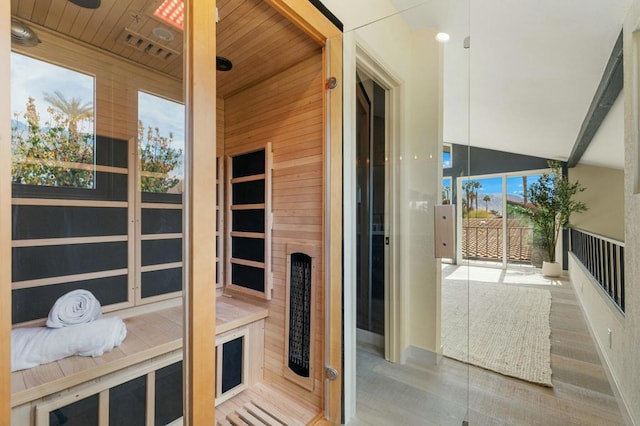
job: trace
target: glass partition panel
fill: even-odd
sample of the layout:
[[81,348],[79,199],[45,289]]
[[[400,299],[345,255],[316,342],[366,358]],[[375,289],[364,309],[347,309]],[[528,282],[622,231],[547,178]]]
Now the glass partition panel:
[[[355,350],[355,379],[358,391],[356,417],[370,424],[420,424],[427,420],[436,424],[460,424],[467,419],[468,395],[468,270],[455,263],[454,237],[455,211],[460,209],[464,198],[455,189],[460,180],[468,176],[468,144],[469,54],[465,47],[469,33],[469,1],[414,1],[389,1],[389,8],[364,8],[345,21],[345,112],[345,153],[345,213],[354,226],[349,236],[345,228],[345,244],[354,248],[352,279],[345,279],[345,295],[353,295]],[[434,209],[436,205],[451,206],[451,254],[445,263],[434,257]],[[397,392],[403,395],[402,401],[389,401],[388,396]],[[478,207],[485,211],[486,203],[480,198]],[[351,334],[347,323],[345,337]],[[392,403],[395,409],[386,409]]]

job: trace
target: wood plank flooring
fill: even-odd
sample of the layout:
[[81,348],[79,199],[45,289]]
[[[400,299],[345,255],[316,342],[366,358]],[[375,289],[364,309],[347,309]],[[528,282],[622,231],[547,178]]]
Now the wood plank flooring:
[[[466,418],[470,425],[623,425],[624,421],[571,284],[563,279],[533,284],[530,276],[521,281],[552,291],[552,303],[550,317],[551,331],[551,360],[553,389],[532,384],[446,358],[434,366],[399,365],[386,362],[375,348],[360,345],[357,356],[357,417],[349,425],[461,425]],[[510,285],[520,285],[510,280]]]

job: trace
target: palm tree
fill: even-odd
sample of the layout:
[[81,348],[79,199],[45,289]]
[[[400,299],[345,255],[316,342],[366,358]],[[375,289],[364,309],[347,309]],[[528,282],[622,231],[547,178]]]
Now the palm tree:
[[523,188],[523,206],[526,207],[528,202],[528,189],[527,176],[525,175],[522,176]]
[[91,119],[93,118],[93,106],[91,101],[85,102],[82,99],[73,97],[68,100],[60,91],[56,91],[52,94],[45,92],[44,95],[44,100],[47,102],[56,110],[67,117],[68,121],[68,129],[70,138],[77,135],[77,124],[79,121]]
[[483,200],[485,203],[485,209],[488,213],[488,204],[490,200],[491,202],[491,197],[489,195],[485,195],[483,198]]

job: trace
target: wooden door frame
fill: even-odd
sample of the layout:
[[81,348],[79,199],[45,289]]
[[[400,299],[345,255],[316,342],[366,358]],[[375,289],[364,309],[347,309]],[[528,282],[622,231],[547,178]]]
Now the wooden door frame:
[[[12,231],[11,212],[11,129],[9,117],[11,116],[10,96],[4,96],[0,104],[0,117],[4,117],[0,122],[0,256],[5,267],[0,268],[0,341],[5,342],[0,348],[0,402],[0,417],[7,419],[11,419],[11,345],[5,343],[11,340],[11,268],[6,266],[11,264],[11,235]],[[11,6],[9,0],[0,4],[0,34],[4,34],[0,39],[0,93],[10,94],[10,57],[11,53],[10,22],[10,11]]]
[[[344,52],[344,86],[345,90],[344,117],[345,137],[347,141],[356,141],[356,70],[362,71],[379,84],[388,93],[385,100],[387,111],[385,126],[387,144],[388,162],[385,174],[387,189],[385,216],[385,236],[390,238],[390,245],[385,247],[385,256],[388,260],[385,270],[385,359],[394,362],[399,362],[401,353],[400,303],[399,256],[398,244],[399,228],[399,211],[397,197],[399,193],[399,166],[395,161],[400,155],[399,148],[401,121],[401,107],[404,97],[403,80],[394,73],[356,33],[345,33]],[[344,421],[348,422],[356,414],[356,325],[357,303],[355,290],[356,274],[354,262],[349,260],[344,263],[344,307],[344,345],[345,357],[344,362],[345,378],[344,394],[345,406]],[[344,243],[345,259],[356,259],[356,213],[355,208],[356,196],[355,143],[345,143],[343,148],[344,164]]]
[[340,425],[342,420],[343,344],[342,332],[343,286],[343,224],[342,219],[343,197],[343,179],[342,175],[343,165],[343,36],[341,31],[310,2],[297,0],[264,0],[270,5],[321,45],[323,49],[324,80],[335,77],[339,86],[332,88],[325,85],[323,98],[326,112],[323,122],[325,139],[324,150],[325,165],[324,176],[324,219],[323,223],[324,247],[324,307],[325,339],[324,366],[333,368],[338,374],[335,380],[325,379],[324,416],[317,418],[314,424],[325,424]]

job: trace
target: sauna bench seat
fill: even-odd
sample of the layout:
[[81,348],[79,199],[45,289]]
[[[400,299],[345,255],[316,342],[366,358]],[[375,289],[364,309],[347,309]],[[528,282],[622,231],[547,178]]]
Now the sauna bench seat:
[[[135,316],[124,318],[127,328],[127,337],[120,346],[100,357],[87,357],[73,356],[51,363],[12,373],[12,407],[16,407],[91,381],[163,355],[182,349],[183,320],[182,306],[177,306]],[[268,317],[268,309],[233,298],[221,297],[216,301],[216,335],[221,334]]]

